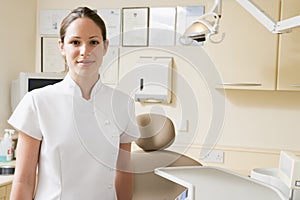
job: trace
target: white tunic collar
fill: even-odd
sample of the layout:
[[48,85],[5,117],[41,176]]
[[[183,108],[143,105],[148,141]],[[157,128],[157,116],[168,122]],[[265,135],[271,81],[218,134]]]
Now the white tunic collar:
[[[82,93],[80,88],[77,84],[72,78],[68,72],[63,81],[68,91],[73,96],[82,97]],[[91,96],[90,100],[87,101],[89,101],[100,91],[103,86],[103,82],[102,84],[101,79],[99,76],[99,78],[95,84],[92,89]]]

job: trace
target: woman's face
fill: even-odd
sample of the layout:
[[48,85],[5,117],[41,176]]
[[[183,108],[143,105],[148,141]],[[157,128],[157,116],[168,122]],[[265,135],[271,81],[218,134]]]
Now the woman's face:
[[96,75],[98,79],[98,72],[99,68],[102,63],[103,57],[107,51],[108,41],[103,41],[102,33],[100,29],[91,19],[87,18],[78,18],[71,23],[67,29],[65,34],[64,43],[59,42],[61,52],[65,58],[70,71],[70,75],[74,78],[96,77]]

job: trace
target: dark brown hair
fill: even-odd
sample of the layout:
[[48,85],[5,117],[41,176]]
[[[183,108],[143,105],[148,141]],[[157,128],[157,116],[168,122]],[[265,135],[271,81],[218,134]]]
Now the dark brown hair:
[[63,43],[64,43],[64,39],[65,37],[66,31],[70,24],[75,20],[79,18],[88,18],[95,22],[96,25],[100,28],[104,42],[106,39],[106,27],[104,22],[100,16],[93,10],[87,7],[79,7],[70,12],[63,20],[60,27],[60,38],[62,42]]

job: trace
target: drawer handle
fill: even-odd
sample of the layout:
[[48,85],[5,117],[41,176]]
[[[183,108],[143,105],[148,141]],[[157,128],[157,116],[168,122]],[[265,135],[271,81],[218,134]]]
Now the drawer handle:
[[300,87],[300,84],[292,84],[289,86],[294,87]]
[[245,86],[246,87],[250,86],[251,87],[256,86],[260,86],[263,84],[257,83],[223,83],[219,85],[226,86]]

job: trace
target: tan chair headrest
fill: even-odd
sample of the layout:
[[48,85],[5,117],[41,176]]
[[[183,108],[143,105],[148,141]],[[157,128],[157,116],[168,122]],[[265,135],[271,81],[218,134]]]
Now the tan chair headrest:
[[150,151],[161,150],[166,148],[170,146],[173,142],[175,138],[175,129],[173,124],[171,120],[167,117],[162,115],[149,113],[150,114],[142,114],[137,116],[137,121],[141,135],[141,138],[134,142],[141,148],[145,151]]

